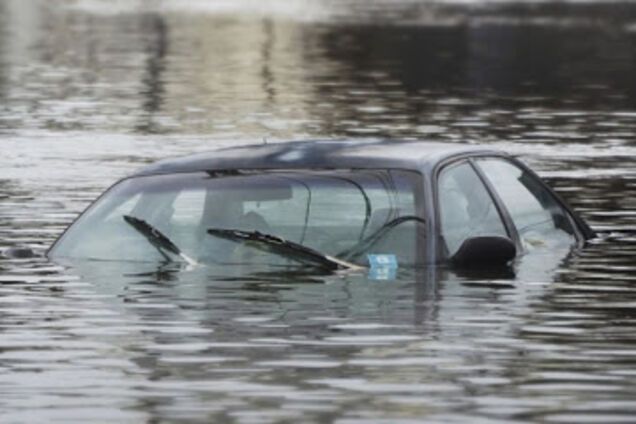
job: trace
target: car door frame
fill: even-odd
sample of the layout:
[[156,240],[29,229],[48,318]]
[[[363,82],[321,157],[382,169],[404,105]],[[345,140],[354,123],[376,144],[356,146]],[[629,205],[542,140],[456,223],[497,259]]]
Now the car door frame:
[[495,205],[509,238],[513,241],[517,249],[518,255],[525,252],[516,226],[507,208],[487,176],[476,162],[479,159],[496,159],[508,162],[527,173],[542,186],[565,212],[574,231],[574,236],[579,247],[583,246],[588,239],[595,237],[595,233],[550,186],[545,183],[538,175],[517,158],[501,152],[467,152],[447,158],[439,162],[432,170],[431,187],[434,202],[435,226],[436,252],[437,262],[444,262],[450,259],[442,236],[439,195],[439,175],[448,167],[464,162],[469,164],[485,188]]

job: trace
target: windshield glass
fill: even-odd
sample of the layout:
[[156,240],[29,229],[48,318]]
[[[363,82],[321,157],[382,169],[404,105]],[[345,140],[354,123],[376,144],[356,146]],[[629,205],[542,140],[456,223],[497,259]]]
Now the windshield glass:
[[416,206],[416,191],[421,177],[415,172],[387,170],[228,172],[204,172],[129,178],[115,185],[80,217],[51,249],[49,256],[111,260],[162,261],[172,254],[142,230],[130,224],[132,219],[141,220],[151,228],[156,229],[188,257],[203,263],[249,263],[288,264],[291,259],[253,247],[255,242],[243,242],[216,237],[207,231],[211,228],[255,231],[280,237],[329,255],[366,265],[367,254],[395,255],[400,265],[415,265],[422,252],[423,227],[420,220],[396,218],[422,216]]

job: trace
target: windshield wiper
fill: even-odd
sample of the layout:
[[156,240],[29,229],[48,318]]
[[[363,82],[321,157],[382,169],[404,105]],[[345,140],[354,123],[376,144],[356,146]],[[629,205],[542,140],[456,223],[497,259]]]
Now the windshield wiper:
[[363,267],[357,265],[319,252],[303,245],[290,241],[284,239],[275,235],[265,234],[258,231],[246,231],[234,229],[230,229],[208,228],[207,233],[216,237],[237,242],[254,242],[253,247],[304,263],[310,263],[330,270],[347,269],[363,269]]
[[170,260],[169,256],[165,255],[164,250],[180,257],[187,263],[191,265],[196,264],[196,261],[185,254],[166,236],[160,231],[144,220],[130,215],[123,215],[123,219],[145,237],[166,259]]

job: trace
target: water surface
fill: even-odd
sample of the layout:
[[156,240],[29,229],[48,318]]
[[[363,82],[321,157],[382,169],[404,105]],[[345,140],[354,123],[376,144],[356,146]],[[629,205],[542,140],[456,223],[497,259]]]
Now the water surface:
[[207,2],[39,1],[0,1],[0,248],[27,244],[42,252],[89,202],[117,179],[156,159],[228,145],[318,137],[412,138],[488,144],[512,152],[537,169],[602,235],[583,251],[524,259],[510,275],[458,275],[445,270],[403,271],[395,281],[370,280],[364,275],[330,276],[231,268],[184,269],[137,264],[87,263],[59,264],[42,259],[0,259],[0,414],[2,422],[99,420],[103,422],[177,421],[228,422],[477,422],[482,421],[633,422],[636,401],[636,230],[636,4],[624,2],[319,1]]

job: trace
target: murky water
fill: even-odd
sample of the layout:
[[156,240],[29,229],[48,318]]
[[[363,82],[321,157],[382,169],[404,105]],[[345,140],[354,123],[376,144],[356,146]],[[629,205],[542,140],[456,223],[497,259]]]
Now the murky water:
[[88,203],[116,179],[155,159],[227,145],[315,137],[400,137],[488,143],[520,155],[552,183],[602,235],[587,248],[569,255],[526,258],[512,275],[457,275],[441,269],[402,274],[397,281],[370,281],[362,275],[344,277],[269,274],[245,269],[161,269],[111,263],[55,264],[43,259],[0,259],[0,418],[3,423],[42,421],[158,422],[163,421],[252,422],[464,422],[469,421],[634,422],[636,407],[636,3],[592,2],[343,1],[155,1],[43,1],[1,0],[0,15],[0,248],[25,244],[43,251]]

